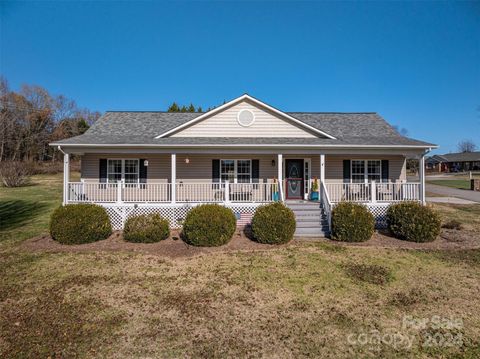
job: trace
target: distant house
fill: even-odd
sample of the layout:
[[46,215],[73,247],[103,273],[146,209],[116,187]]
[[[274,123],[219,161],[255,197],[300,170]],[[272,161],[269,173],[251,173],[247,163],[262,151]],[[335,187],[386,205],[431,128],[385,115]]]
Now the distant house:
[[464,152],[460,153],[452,153],[441,155],[436,155],[426,158],[425,163],[426,169],[432,172],[450,172],[473,171],[480,170],[480,152]]

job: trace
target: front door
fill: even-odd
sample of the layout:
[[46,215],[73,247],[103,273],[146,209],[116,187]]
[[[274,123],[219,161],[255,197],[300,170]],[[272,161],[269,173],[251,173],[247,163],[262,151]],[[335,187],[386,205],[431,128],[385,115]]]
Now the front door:
[[303,168],[304,164],[304,159],[285,159],[286,171],[286,199],[304,199],[304,188],[303,190],[304,182],[304,172]]

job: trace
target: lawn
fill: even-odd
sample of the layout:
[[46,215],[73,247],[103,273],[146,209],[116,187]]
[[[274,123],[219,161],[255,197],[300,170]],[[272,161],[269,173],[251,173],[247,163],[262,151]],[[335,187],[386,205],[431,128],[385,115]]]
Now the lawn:
[[464,179],[450,179],[448,180],[428,180],[427,183],[455,188],[462,189],[466,189],[470,190],[470,180]]
[[[319,357],[478,357],[480,353],[480,250],[447,252],[345,247],[323,242],[299,242],[287,247],[269,250],[206,254],[189,258],[169,259],[158,255],[124,252],[49,253],[28,251],[22,245],[23,240],[47,232],[49,212],[60,203],[61,177],[35,177],[33,186],[17,189],[0,189],[0,214],[2,223],[0,247],[0,357],[163,357]],[[443,218],[458,218],[471,230],[480,229],[480,206],[438,206]],[[442,325],[424,322],[440,318]]]

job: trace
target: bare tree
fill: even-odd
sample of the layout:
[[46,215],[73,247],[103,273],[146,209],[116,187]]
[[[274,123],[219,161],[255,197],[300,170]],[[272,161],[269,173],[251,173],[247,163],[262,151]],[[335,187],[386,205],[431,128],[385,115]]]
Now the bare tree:
[[477,147],[475,143],[471,140],[466,139],[461,141],[460,141],[457,146],[459,152],[472,152],[476,151]]

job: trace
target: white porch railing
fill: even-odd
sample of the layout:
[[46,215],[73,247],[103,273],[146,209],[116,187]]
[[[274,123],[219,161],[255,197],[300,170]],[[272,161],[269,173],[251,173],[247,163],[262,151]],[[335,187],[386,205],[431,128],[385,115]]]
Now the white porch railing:
[[[145,202],[149,203],[160,202],[169,202],[171,198],[170,192],[171,188],[170,184],[166,183],[144,183],[136,184],[122,183],[122,191],[120,201],[127,202]],[[117,202],[119,201],[117,197]]]
[[176,202],[223,202],[225,197],[225,185],[222,183],[175,183],[176,191]]
[[[276,193],[278,189],[274,185],[273,183],[229,183],[229,201],[234,202],[271,202],[275,201],[275,197],[274,193]],[[277,198],[278,201],[281,198]]]
[[331,228],[332,210],[333,208],[328,191],[327,190],[324,182],[321,182],[320,187],[320,198],[321,204],[325,214],[327,221],[329,230]]
[[325,183],[325,189],[332,203],[335,203],[343,201],[360,202],[369,202],[373,203],[380,202],[393,202],[410,200],[413,201],[420,201],[420,183],[386,182],[377,183],[373,181],[368,183]]
[[[69,182],[67,200],[71,203],[120,203],[124,202],[129,203],[145,203],[172,202],[172,184],[168,183],[138,183],[132,184],[120,182],[112,183]],[[177,183],[174,185],[175,189],[175,201],[181,203],[208,203],[231,202],[247,203],[254,202],[263,203],[277,201],[283,198],[279,192],[282,188],[273,183],[227,183]]]
[[117,202],[118,192],[118,188],[119,188],[117,183],[96,183],[74,182],[68,182],[68,194],[67,198],[69,202]]

